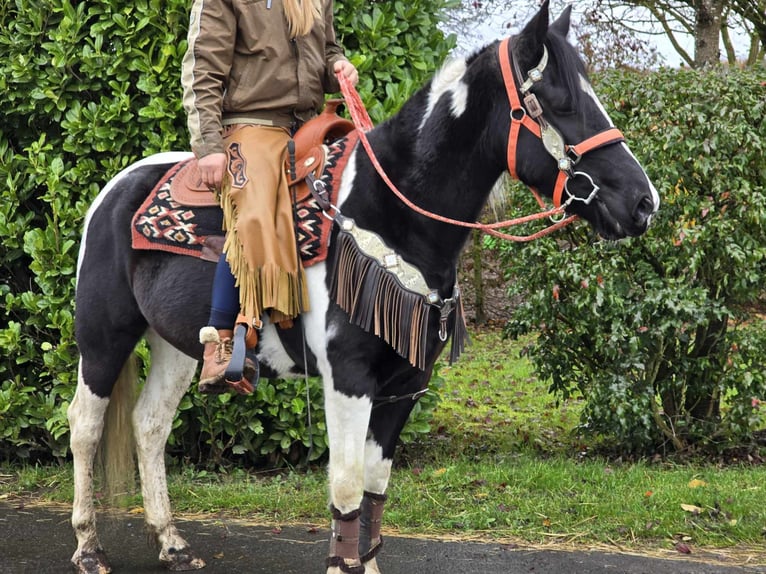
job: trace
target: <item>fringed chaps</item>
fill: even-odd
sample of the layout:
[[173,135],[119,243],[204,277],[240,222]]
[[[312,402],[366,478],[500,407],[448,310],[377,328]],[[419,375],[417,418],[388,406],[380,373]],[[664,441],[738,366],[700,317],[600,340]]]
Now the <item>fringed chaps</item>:
[[415,367],[425,370],[429,320],[432,307],[440,309],[439,338],[445,342],[448,336],[447,327],[451,313],[455,313],[452,331],[452,347],[449,362],[454,362],[462,352],[467,334],[459,292],[456,285],[452,298],[445,300],[434,290],[429,288],[419,270],[390,249],[377,234],[357,227],[353,221],[337,213],[335,218],[340,227],[337,237],[330,290],[330,297],[349,315],[351,322],[383,339]]
[[256,125],[238,125],[227,127],[224,139],[229,160],[228,169],[219,199],[223,210],[226,235],[224,250],[239,288],[241,313],[258,323],[263,312],[270,309],[273,323],[294,317],[308,309],[308,295],[303,268],[297,256],[291,200],[284,168],[287,142],[291,138],[285,129]]
[[365,568],[361,562],[359,556],[360,516],[362,511],[358,509],[347,514],[343,514],[335,507],[331,506],[333,519],[329,555],[326,561],[326,567],[336,567],[346,574],[364,574]]

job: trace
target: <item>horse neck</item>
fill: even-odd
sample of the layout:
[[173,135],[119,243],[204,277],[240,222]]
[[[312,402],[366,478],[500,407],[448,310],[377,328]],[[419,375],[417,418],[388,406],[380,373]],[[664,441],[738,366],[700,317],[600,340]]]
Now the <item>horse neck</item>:
[[[422,129],[414,131],[407,119],[384,124],[370,134],[373,148],[379,150],[378,159],[403,195],[432,215],[423,215],[406,206],[377,176],[370,213],[376,214],[369,222],[403,257],[418,267],[431,285],[452,286],[457,261],[470,233],[470,228],[444,222],[442,218],[471,222],[478,217],[494,184],[504,168],[503,160],[486,143],[490,136],[487,124],[489,115],[486,111],[481,122],[482,114],[474,114],[464,129],[440,129],[438,125],[457,121],[450,117],[430,117]],[[403,107],[402,114],[411,113]]]

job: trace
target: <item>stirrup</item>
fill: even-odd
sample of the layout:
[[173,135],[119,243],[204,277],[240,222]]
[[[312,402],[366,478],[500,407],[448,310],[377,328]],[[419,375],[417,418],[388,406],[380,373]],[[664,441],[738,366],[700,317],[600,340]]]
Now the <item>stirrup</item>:
[[[248,351],[246,341],[246,337],[248,329],[247,325],[239,323],[235,326],[232,338],[232,355],[224,373],[224,379],[227,385],[239,394],[248,394],[252,393],[259,380],[259,365],[257,357],[253,353]],[[246,359],[250,359],[254,368],[254,373],[250,381],[244,375]]]

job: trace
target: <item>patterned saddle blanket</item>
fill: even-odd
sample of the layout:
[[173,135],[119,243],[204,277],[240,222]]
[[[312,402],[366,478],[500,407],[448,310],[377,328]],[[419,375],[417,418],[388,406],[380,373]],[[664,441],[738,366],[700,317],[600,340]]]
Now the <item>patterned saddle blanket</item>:
[[[133,216],[131,228],[133,249],[163,251],[217,261],[223,244],[223,214],[213,193],[195,184],[196,160],[190,159],[174,165],[163,176]],[[323,215],[323,210],[304,182],[300,181],[296,190],[296,234],[304,267],[326,260],[328,241],[333,220]],[[350,152],[354,147],[358,139],[356,132],[352,132],[325,147],[324,165],[315,178],[323,182],[330,202],[335,205],[341,176]]]

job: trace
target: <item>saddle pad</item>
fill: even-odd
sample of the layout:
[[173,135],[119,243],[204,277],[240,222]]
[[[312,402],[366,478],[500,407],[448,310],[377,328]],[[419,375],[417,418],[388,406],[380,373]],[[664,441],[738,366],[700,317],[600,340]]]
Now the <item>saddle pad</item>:
[[[183,205],[174,200],[170,191],[173,180],[185,166],[187,162],[182,162],[170,168],[163,176],[133,216],[131,228],[133,250],[156,250],[217,261],[217,256],[212,250],[217,246],[220,254],[220,239],[223,235],[223,215],[219,206]],[[325,216],[314,197],[309,194],[299,199],[296,208],[298,244],[304,268],[326,259],[332,220]],[[320,178],[325,184],[330,200],[334,204],[336,200],[341,176],[351,151],[358,141],[358,133],[352,132],[348,136],[336,141],[329,146],[326,164]]]

